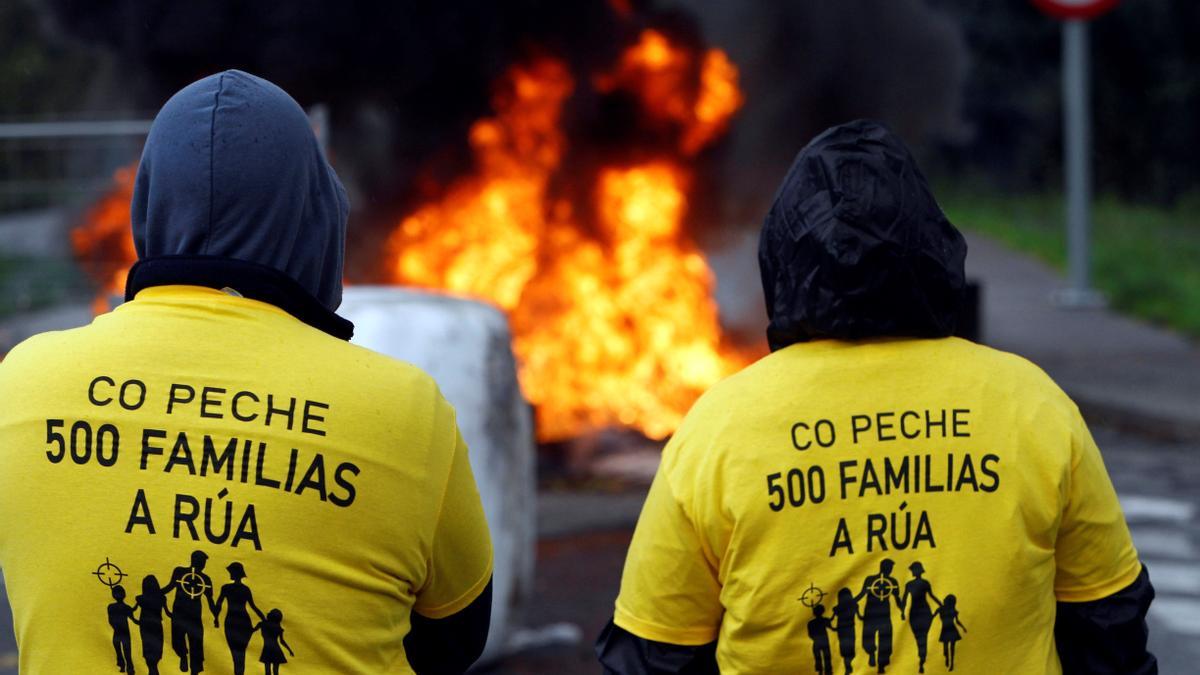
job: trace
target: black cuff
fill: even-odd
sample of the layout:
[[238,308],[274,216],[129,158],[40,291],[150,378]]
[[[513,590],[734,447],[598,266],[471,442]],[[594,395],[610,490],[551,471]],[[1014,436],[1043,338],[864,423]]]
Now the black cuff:
[[342,340],[349,340],[353,334],[353,324],[323,305],[298,282],[277,269],[257,263],[213,256],[169,255],[138,260],[130,270],[127,278],[125,296],[126,301],[132,300],[139,291],[152,286],[173,285],[189,285],[220,289],[229,287],[246,297],[276,306],[306,324]]
[[698,646],[686,646],[649,640],[630,633],[610,620],[596,641],[595,652],[606,674],[631,675],[719,675],[716,659],[716,641]]
[[431,619],[414,612],[410,615],[411,629],[403,641],[409,665],[419,675],[457,675],[466,671],[481,655],[486,645],[490,627],[492,596],[492,582],[490,578],[487,586],[471,604],[453,615],[440,619]]
[[1121,591],[1102,599],[1080,603],[1058,602],[1055,629],[1056,644],[1065,675],[1154,675],[1158,673],[1157,660],[1147,649],[1148,629],[1145,618],[1155,593],[1144,565],[1142,571],[1134,582]]

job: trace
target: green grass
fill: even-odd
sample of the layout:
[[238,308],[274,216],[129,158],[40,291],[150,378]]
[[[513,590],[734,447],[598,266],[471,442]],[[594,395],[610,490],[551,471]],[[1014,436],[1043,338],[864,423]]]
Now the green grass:
[[[1092,281],[1113,308],[1171,328],[1191,337],[1200,337],[1200,208],[1186,202],[1173,209],[1127,203],[1113,198],[1099,198],[1093,206],[1092,255]],[[1003,195],[986,191],[949,188],[938,193],[939,201],[948,216],[958,227],[990,236],[1020,251],[1028,252],[1060,269],[1065,269],[1066,252],[1063,198],[1059,195]]]

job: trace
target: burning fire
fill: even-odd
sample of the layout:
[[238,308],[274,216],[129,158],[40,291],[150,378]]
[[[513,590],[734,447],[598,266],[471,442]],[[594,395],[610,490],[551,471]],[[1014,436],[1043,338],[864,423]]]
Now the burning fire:
[[526,287],[521,303],[512,314],[516,353],[522,364],[522,379],[527,397],[537,405],[539,436],[548,439],[566,438],[584,429],[618,425],[638,428],[652,439],[670,435],[700,393],[743,364],[736,352],[723,348],[716,306],[711,297],[713,279],[704,257],[680,229],[686,208],[687,174],[678,167],[666,161],[644,165],[606,168],[597,176],[595,197],[599,210],[600,237],[586,237],[568,221],[554,222],[544,240],[548,262]]
[[[714,279],[705,259],[684,226],[691,187],[690,159],[723,134],[742,101],[735,67],[720,49],[697,53],[672,44],[662,33],[646,29],[609,72],[596,75],[591,84],[602,93],[619,91],[632,95],[649,121],[670,126],[675,147],[653,158],[602,167],[584,177],[564,175],[563,161],[570,147],[561,125],[562,108],[577,86],[565,63],[546,57],[510,67],[493,98],[493,115],[477,121],[468,132],[475,170],[445,186],[441,195],[401,219],[390,236],[384,253],[389,282],[443,290],[493,302],[509,314],[523,392],[536,407],[539,439],[552,441],[611,426],[632,427],[655,439],[670,435],[694,400],[717,380],[743,366],[748,358],[723,341],[713,294]],[[95,273],[107,289],[119,289],[133,256],[128,217],[132,170],[118,174],[118,187],[97,204],[72,239],[82,258],[96,260],[100,249],[125,255],[119,269],[99,266]],[[561,194],[563,183],[586,188],[572,192],[573,198]]]
[[723,344],[713,292],[713,277],[701,252],[685,232],[690,176],[683,162],[717,138],[741,103],[736,70],[722,51],[710,50],[699,65],[699,87],[687,85],[696,70],[693,53],[672,45],[662,34],[648,29],[624,54],[614,70],[595,79],[599,91],[626,90],[634,94],[649,117],[681,126],[677,155],[626,166],[605,166],[593,177],[592,204],[579,204],[556,196],[550,186],[559,173],[567,146],[559,124],[562,105],[575,87],[564,65],[550,58],[512,68],[493,103],[495,115],[476,122],[469,135],[477,170],[450,185],[441,199],[424,205],[402,220],[388,241],[393,282],[441,289],[490,300],[509,312],[523,389],[537,410],[539,436],[544,440],[564,439],[586,430],[615,425],[633,427],[656,439],[671,434],[699,393],[744,364],[744,358]]
[[113,187],[87,210],[81,225],[71,231],[71,242],[86,273],[98,283],[103,292],[93,301],[93,311],[97,314],[108,311],[110,295],[123,293],[128,270],[137,257],[131,231],[130,206],[136,172],[136,164],[115,171]]
[[682,125],[685,131],[680,136],[679,150],[686,156],[693,156],[725,132],[729,120],[744,102],[737,84],[737,70],[726,54],[718,49],[709,49],[704,53],[699,69],[699,89],[690,84],[697,71],[694,54],[685,48],[672,45],[664,34],[654,30],[644,30],[637,43],[626,50],[614,71],[595,77],[595,87],[602,92],[624,89],[635,92],[647,114],[656,119]]

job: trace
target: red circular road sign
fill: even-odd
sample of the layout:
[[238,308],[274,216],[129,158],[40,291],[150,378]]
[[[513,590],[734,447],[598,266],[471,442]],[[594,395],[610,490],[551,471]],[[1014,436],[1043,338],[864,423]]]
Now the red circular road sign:
[[1073,20],[1087,20],[1095,18],[1112,9],[1118,4],[1120,0],[1032,0],[1033,4],[1047,14],[1055,18]]

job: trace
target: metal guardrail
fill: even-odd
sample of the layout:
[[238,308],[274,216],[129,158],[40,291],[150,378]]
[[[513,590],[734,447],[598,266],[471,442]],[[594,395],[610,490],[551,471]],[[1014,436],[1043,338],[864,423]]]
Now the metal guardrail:
[[[136,160],[153,121],[149,119],[124,119],[120,120],[55,120],[0,123],[0,213],[68,205],[92,198],[98,191],[111,184],[113,173],[119,168]],[[323,149],[327,144],[329,132],[329,114],[327,105],[317,104],[308,109],[308,115]]]
[[56,120],[0,123],[0,213],[75,204],[90,199],[111,183],[114,171],[136,159],[152,121],[143,119],[126,120]]
[[149,131],[153,120],[109,120],[107,121],[73,121],[10,123],[0,123],[0,141],[11,139],[25,139],[89,137],[145,136]]

